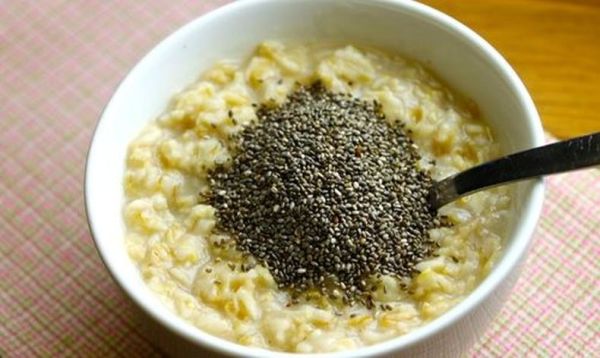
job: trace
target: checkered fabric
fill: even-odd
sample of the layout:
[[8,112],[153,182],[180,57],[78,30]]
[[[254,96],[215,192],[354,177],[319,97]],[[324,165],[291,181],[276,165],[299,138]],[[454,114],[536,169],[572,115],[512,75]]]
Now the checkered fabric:
[[[227,1],[160,0],[144,1],[64,0],[0,0],[0,356],[15,357],[48,356],[159,356],[159,352],[133,324],[131,307],[100,261],[87,228],[83,204],[82,187],[85,155],[98,116],[121,78],[157,41],[188,21]],[[594,356],[600,351],[599,292],[600,171],[589,170],[549,178],[544,212],[529,259],[510,299],[476,346],[470,351],[469,356]]]

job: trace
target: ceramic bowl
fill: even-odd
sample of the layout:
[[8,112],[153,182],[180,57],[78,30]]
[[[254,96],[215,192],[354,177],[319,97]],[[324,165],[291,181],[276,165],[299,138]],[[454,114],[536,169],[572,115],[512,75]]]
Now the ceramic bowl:
[[[146,124],[163,112],[170,98],[177,92],[195,81],[201,72],[219,59],[247,57],[258,43],[267,39],[295,41],[338,41],[375,47],[420,61],[453,89],[475,101],[507,152],[543,145],[544,136],[538,115],[528,92],[515,72],[496,50],[474,32],[445,14],[413,1],[370,0],[248,0],[236,2],[213,11],[187,24],[161,42],[136,64],[115,92],[100,119],[90,147],[86,169],[85,196],[89,224],[100,255],[113,277],[145,318],[144,326],[152,327],[153,340],[174,355],[205,355],[209,352],[250,357],[299,356],[245,347],[208,334],[194,327],[169,310],[145,284],[125,250],[122,211],[124,195],[122,186],[127,146]],[[515,184],[512,213],[503,254],[487,278],[463,301],[437,319],[401,337],[353,351],[319,355],[329,357],[364,356],[459,356],[481,335],[504,301],[518,275],[542,207],[543,185],[541,179]]]

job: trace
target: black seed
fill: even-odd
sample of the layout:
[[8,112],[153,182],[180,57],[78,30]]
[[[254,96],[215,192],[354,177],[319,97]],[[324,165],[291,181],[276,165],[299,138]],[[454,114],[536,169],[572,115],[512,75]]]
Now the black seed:
[[[217,229],[230,235],[237,249],[258,261],[269,269],[280,288],[289,289],[296,298],[312,288],[326,296],[338,298],[348,305],[360,300],[368,308],[374,307],[370,280],[383,274],[404,278],[411,276],[418,261],[430,256],[436,245],[429,239],[428,230],[449,224],[446,218],[436,218],[436,213],[428,206],[426,198],[433,180],[417,168],[418,154],[415,146],[400,125],[389,125],[377,101],[366,102],[348,95],[331,93],[318,83],[308,87],[299,87],[281,106],[264,105],[257,108],[258,121],[233,137],[236,153],[232,163],[218,167],[209,173],[212,193],[206,197],[217,210]],[[242,265],[242,272],[250,266]]]

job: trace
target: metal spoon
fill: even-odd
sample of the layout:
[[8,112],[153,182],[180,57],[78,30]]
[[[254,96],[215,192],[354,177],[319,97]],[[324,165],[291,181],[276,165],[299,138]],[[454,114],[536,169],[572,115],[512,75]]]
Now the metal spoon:
[[429,198],[430,204],[435,210],[459,198],[484,189],[517,181],[552,174],[579,169],[600,164],[600,132],[519,152],[491,161],[487,162],[451,176],[435,183]]

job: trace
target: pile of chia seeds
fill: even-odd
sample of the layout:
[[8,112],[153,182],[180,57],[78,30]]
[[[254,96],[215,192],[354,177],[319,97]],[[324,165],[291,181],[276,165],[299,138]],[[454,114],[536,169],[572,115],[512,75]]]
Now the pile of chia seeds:
[[218,167],[208,175],[212,186],[211,204],[217,208],[218,229],[232,236],[238,249],[252,256],[269,269],[280,288],[290,289],[295,295],[316,288],[324,294],[351,304],[358,300],[372,307],[371,292],[381,274],[407,278],[413,273],[415,264],[431,254],[434,244],[429,238],[428,230],[444,225],[428,205],[427,196],[433,180],[417,167],[418,155],[412,142],[400,125],[391,125],[386,121],[378,103],[364,101],[345,94],[328,93],[319,83],[295,90],[281,106],[275,108],[259,107],[257,124],[248,127],[234,139],[236,155],[230,165]]

